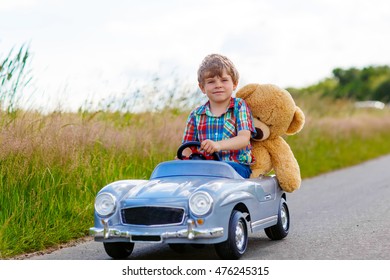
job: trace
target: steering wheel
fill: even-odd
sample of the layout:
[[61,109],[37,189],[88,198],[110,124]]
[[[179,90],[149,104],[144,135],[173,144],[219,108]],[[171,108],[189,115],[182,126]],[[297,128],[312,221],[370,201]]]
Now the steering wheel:
[[[221,160],[218,153],[208,154],[206,152],[200,151],[200,149],[201,143],[197,141],[192,141],[184,143],[178,148],[177,154],[177,158],[181,160],[212,160],[219,161]],[[186,148],[190,148],[191,150],[191,155],[187,157],[182,154],[182,153]]]

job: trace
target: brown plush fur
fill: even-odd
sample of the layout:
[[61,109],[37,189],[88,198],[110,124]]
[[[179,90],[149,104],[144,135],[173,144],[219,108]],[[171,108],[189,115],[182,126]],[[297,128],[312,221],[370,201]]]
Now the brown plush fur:
[[256,161],[252,167],[252,177],[256,177],[267,174],[273,169],[282,189],[288,192],[292,192],[300,187],[301,182],[301,178],[299,166],[290,147],[281,136],[284,135],[291,135],[297,133],[304,127],[305,117],[301,109],[297,106],[289,92],[274,85],[268,84],[249,84],[240,89],[235,96],[245,100],[252,112],[254,118],[255,126],[258,132],[257,139],[251,139],[251,143],[253,147],[253,151]]

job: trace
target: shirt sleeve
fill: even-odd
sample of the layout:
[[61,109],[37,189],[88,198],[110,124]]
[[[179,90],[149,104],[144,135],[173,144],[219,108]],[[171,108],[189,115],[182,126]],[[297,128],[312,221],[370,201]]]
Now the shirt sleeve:
[[237,109],[238,109],[237,120],[236,119],[237,125],[237,132],[241,131],[242,130],[249,130],[251,133],[251,137],[253,137],[256,135],[256,131],[254,125],[253,117],[249,107],[243,99],[239,99]]
[[195,111],[192,111],[190,115],[189,115],[187,119],[187,123],[185,128],[183,136],[182,143],[185,143],[191,141],[198,141],[198,136],[196,122]]

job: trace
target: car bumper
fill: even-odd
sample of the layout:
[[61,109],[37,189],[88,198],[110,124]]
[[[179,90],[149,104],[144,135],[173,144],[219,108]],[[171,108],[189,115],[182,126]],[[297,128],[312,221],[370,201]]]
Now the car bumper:
[[102,241],[104,242],[112,240],[124,240],[132,242],[148,242],[161,243],[169,239],[186,239],[190,241],[200,239],[213,239],[222,237],[224,232],[223,228],[219,227],[207,229],[200,229],[196,228],[195,223],[191,218],[187,222],[187,228],[174,231],[165,231],[150,233],[145,233],[145,231],[129,230],[122,229],[118,227],[110,227],[106,221],[102,219],[103,228],[98,228],[94,227],[89,230],[90,235],[94,237],[96,241]]

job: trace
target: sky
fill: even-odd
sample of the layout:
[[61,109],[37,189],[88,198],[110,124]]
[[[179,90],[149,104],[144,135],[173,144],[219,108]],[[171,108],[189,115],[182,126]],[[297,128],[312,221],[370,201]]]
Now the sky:
[[0,61],[12,47],[18,48],[27,43],[32,55],[30,65],[33,77],[31,93],[35,98],[29,98],[29,105],[41,108],[54,108],[58,106],[66,110],[76,110],[88,100],[98,101],[112,95],[119,95],[136,87],[151,82],[152,76],[168,82],[176,78],[197,89],[197,69],[203,58],[210,53],[219,53],[227,56],[234,62],[240,74],[239,87],[249,83],[271,83],[283,87],[304,87],[318,82],[331,75],[333,69],[338,67],[345,68],[390,64],[390,2],[386,0],[242,0],[110,0],[0,0]]

